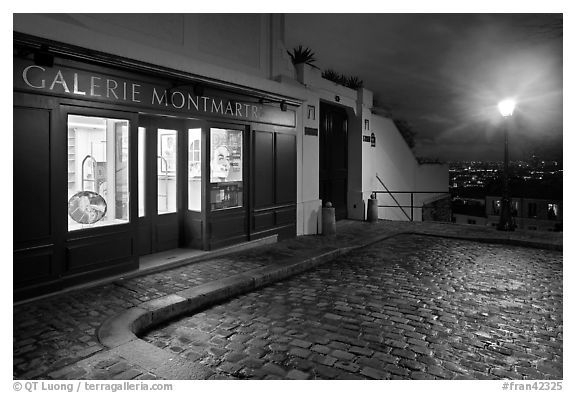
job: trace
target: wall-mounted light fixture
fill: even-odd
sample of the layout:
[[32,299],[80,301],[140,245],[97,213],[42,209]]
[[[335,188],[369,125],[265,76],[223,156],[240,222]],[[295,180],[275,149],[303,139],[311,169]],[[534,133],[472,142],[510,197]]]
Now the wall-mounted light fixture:
[[[258,103],[261,105],[268,104],[275,104],[279,101],[266,99],[261,97],[261,98],[258,99]],[[285,100],[283,100],[279,102],[279,108],[283,111],[287,111],[288,107],[288,105]]]

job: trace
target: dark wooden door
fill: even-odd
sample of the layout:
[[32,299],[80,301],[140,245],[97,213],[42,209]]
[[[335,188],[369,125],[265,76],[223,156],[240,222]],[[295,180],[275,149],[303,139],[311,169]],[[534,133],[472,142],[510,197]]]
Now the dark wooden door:
[[346,111],[342,108],[324,103],[320,103],[320,148],[319,157],[320,161],[319,170],[319,187],[320,197],[325,205],[326,202],[331,202],[335,210],[337,220],[347,218],[348,166],[348,144],[347,125],[348,121]]
[[[15,104],[13,114],[13,218],[13,241],[14,246],[13,269],[13,282],[15,294],[15,300],[37,294],[34,289],[27,291],[22,288],[33,287],[41,283],[52,283],[51,289],[56,290],[61,288],[58,279],[64,265],[60,262],[63,257],[61,245],[55,231],[53,189],[54,180],[51,175],[51,163],[54,158],[50,150],[51,142],[56,139],[51,123],[53,112],[47,105],[43,108],[30,98],[15,95]],[[10,214],[10,207],[6,206],[4,212]]]

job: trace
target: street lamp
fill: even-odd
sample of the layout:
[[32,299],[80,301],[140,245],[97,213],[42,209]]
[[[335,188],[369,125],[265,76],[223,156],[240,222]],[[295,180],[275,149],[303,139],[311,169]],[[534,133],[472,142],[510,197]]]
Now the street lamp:
[[514,231],[515,225],[512,219],[509,185],[509,164],[508,141],[508,135],[510,126],[510,122],[516,105],[516,102],[512,99],[507,99],[502,101],[498,104],[498,108],[504,119],[504,157],[503,180],[503,189],[500,212],[500,221],[497,229],[505,231]]

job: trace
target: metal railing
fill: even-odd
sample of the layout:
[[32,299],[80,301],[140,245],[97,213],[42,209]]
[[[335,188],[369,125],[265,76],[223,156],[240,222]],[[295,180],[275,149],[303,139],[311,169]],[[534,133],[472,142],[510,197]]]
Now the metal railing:
[[[390,191],[379,177],[377,174],[376,177],[385,190],[381,191],[374,190],[372,193],[378,200],[378,194],[388,194],[396,205],[378,205],[378,208],[399,208],[406,218],[410,221],[414,221],[414,209],[424,209],[425,207],[426,201],[420,201],[416,206],[414,203],[414,195],[430,194],[447,197],[451,197],[448,191]],[[410,204],[401,204],[393,194],[405,195],[410,193]],[[435,198],[434,201],[441,199],[442,198]],[[405,209],[409,209],[410,215]],[[433,202],[432,200],[427,202]]]

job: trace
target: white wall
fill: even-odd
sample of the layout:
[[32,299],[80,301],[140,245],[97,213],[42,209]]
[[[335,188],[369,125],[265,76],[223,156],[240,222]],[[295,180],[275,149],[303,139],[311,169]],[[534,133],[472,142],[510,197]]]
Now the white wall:
[[[373,132],[376,137],[376,147],[371,147],[370,143],[363,143],[363,168],[362,176],[364,193],[369,195],[372,190],[384,191],[385,189],[376,178],[376,173],[389,191],[439,191],[448,192],[449,178],[448,165],[432,164],[426,164],[420,165],[391,119],[379,115],[371,114],[370,131],[364,131],[364,135],[369,135]],[[408,220],[399,208],[379,208],[379,219]],[[420,195],[414,194],[414,205],[419,206],[423,203],[436,198],[439,194],[424,194]],[[410,194],[393,194],[400,205],[411,205],[411,200]],[[379,205],[396,205],[393,199],[387,194],[378,194]],[[414,220],[421,220],[421,209],[413,209]],[[406,213],[411,216],[410,208],[404,208]]]
[[[297,205],[297,234],[301,235],[316,234],[321,232],[321,214],[322,202],[319,198],[319,135],[306,135],[304,130],[308,127],[319,131],[319,98],[317,94],[307,89],[307,99],[300,108],[298,112],[297,121],[298,139],[297,137],[298,167],[297,165],[298,176]],[[309,105],[314,107],[314,115],[309,118],[308,109]]]
[[[377,173],[390,191],[421,191],[448,192],[449,176],[447,165],[428,164],[420,165],[391,119],[371,113],[374,106],[372,92],[367,89],[353,90],[321,78],[321,72],[308,66],[297,67],[299,82],[306,87],[309,92],[308,100],[303,106],[317,103],[318,99],[347,109],[348,119],[348,218],[361,220],[366,217],[367,200],[373,190],[385,190],[376,178]],[[311,187],[307,196],[313,200],[317,200],[318,190],[318,142],[310,146],[302,146],[305,150],[305,160],[312,164],[309,168],[314,168],[313,174],[304,173],[303,177],[308,176],[308,183],[302,183],[306,187]],[[379,209],[380,219],[408,220],[398,207]],[[436,199],[441,195],[431,194],[415,194],[413,201],[415,207]],[[400,205],[411,205],[410,194],[400,195],[394,195]],[[380,193],[380,205],[397,205],[390,197]],[[421,209],[415,209],[411,213],[410,208],[406,208],[407,216],[413,216],[415,220],[421,220]],[[363,136],[370,136],[373,131],[376,137],[376,146],[372,148],[370,143],[363,142]]]

